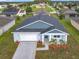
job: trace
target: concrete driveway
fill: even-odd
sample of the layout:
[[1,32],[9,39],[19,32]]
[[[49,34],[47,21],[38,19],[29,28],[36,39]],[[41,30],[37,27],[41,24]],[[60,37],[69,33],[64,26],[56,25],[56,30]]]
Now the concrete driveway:
[[37,42],[20,42],[20,44],[19,44],[17,49],[12,59],[35,59],[36,49],[37,46]]

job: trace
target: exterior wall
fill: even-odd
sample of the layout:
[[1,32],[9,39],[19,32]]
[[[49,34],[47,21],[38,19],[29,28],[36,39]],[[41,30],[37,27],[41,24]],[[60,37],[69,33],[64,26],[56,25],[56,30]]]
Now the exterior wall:
[[0,8],[6,8],[8,6],[6,5],[0,5]]
[[3,31],[1,27],[0,29],[0,35],[4,34],[3,33]]
[[[49,41],[53,41],[50,39],[54,38],[52,39],[57,39],[57,44],[60,44],[60,40],[63,40],[66,44],[67,42],[67,34],[61,33],[44,33],[46,34],[42,34],[42,42],[44,42],[44,35],[49,35]],[[60,35],[60,38],[56,38],[52,37],[55,35]]]
[[78,30],[79,30],[79,24],[73,20],[71,20],[71,24]]
[[38,41],[40,39],[39,34],[40,33],[30,32],[18,32],[20,33],[16,32],[12,34],[14,34],[14,41]]
[[13,21],[9,23],[1,28],[0,29],[0,35],[1,35],[5,32],[9,30],[15,23],[15,20],[13,20]]
[[12,21],[4,26],[2,29],[3,29],[3,32],[5,32],[9,30],[14,24],[15,26],[15,20]]
[[26,11],[25,10],[22,14],[20,11],[16,14],[19,16],[21,16],[26,15]]
[[63,40],[66,44],[67,42],[67,34],[60,34],[62,33],[55,34],[57,33],[53,34],[55,33],[51,34],[43,34],[41,35],[40,33],[30,32],[15,32],[13,33],[14,37],[14,41],[16,42],[17,41],[39,41],[39,40],[43,42],[44,44],[44,35],[49,35],[49,41],[53,41],[50,39],[52,38],[51,35],[60,35],[60,38],[54,38],[52,39],[57,39],[57,44],[60,44],[60,40]]
[[14,42],[19,41],[20,41],[20,36],[18,32],[14,33],[13,32]]

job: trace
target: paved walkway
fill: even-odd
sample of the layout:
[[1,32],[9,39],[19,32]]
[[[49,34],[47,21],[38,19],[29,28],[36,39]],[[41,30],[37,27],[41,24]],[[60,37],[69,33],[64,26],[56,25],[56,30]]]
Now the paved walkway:
[[38,48],[35,50],[40,51],[45,50],[49,50],[48,44],[46,43],[45,42],[45,47],[43,48]]
[[18,47],[12,59],[35,59],[36,50],[37,44],[36,42],[21,42]]

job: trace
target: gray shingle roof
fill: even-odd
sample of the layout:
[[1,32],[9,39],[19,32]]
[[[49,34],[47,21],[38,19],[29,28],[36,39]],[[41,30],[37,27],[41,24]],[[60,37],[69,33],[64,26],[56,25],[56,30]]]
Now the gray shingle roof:
[[78,23],[79,23],[79,17],[72,17],[71,19]]
[[64,14],[79,14],[74,10],[66,10],[65,9]]
[[[38,29],[28,29],[30,30],[26,29],[22,28],[23,29],[16,30],[13,32],[18,32],[31,31],[31,30],[35,32],[37,31],[41,32],[39,31],[43,32],[48,31],[52,29],[58,29],[62,31],[67,32],[64,27],[65,26],[61,25],[57,19],[53,17],[46,15],[39,15],[41,14],[37,15],[25,20],[21,25],[16,28],[17,29],[24,26],[28,24],[36,21],[41,20],[43,21],[51,24],[55,26],[51,27],[53,26],[49,26],[52,28],[48,29],[50,28],[44,29],[42,29],[42,31]],[[40,27],[39,25],[38,27]]]
[[4,16],[0,16],[0,28],[7,24],[13,20],[15,19],[13,18],[12,18]]
[[62,33],[62,32],[55,30],[51,31],[48,33]]
[[19,9],[18,9],[14,7],[9,7],[11,8],[5,9],[2,13],[2,14],[9,15],[13,15],[18,13]]

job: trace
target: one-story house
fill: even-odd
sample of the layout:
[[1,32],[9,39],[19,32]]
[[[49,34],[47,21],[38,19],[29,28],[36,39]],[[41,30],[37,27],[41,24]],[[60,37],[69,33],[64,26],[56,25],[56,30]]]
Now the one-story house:
[[74,10],[68,10],[70,9],[66,10],[65,10],[63,14],[65,15],[65,19],[69,18],[76,17],[79,15],[79,13]]
[[5,4],[1,4],[0,2],[0,8],[7,8],[7,4],[3,3]]
[[39,3],[37,4],[31,5],[34,6],[37,8],[45,8],[46,4],[44,3]]
[[71,23],[78,31],[79,29],[79,17],[75,17],[71,18]]
[[40,10],[36,12],[33,12],[34,17],[35,16],[39,14],[39,15],[43,14],[41,15],[48,15],[46,14],[50,15],[50,13],[46,11],[42,10]]
[[5,32],[9,30],[14,24],[15,26],[15,19],[13,18],[2,16],[0,16],[0,35],[1,35]]
[[61,25],[57,19],[48,15],[42,14],[43,15],[40,14],[38,15],[37,15],[25,20],[21,25],[17,27],[15,31],[13,33],[15,43],[17,41],[42,41],[43,43],[48,42],[46,43],[53,41],[54,41],[58,44],[61,44],[61,41],[65,43],[67,43],[67,40],[68,34],[66,30],[63,25]]
[[1,13],[8,16],[21,16],[26,15],[26,11],[24,10],[18,9],[14,7],[9,7],[11,8],[6,9]]

